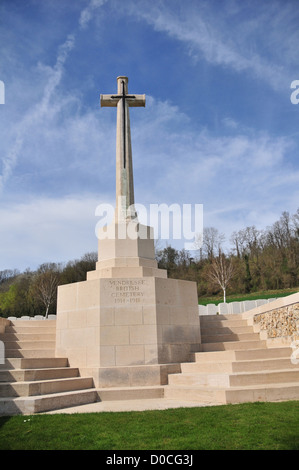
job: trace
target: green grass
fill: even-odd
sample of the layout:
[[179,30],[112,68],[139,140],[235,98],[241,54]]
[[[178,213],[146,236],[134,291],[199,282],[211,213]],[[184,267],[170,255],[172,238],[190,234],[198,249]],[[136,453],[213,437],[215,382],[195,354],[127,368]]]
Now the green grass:
[[[263,299],[284,297],[290,295],[294,293],[299,292],[299,287],[294,289],[272,290],[264,291],[260,291],[248,294],[231,294],[227,295],[226,301],[227,303],[234,302],[239,302],[247,300],[254,300]],[[217,305],[218,303],[223,302],[223,297],[222,293],[209,297],[199,297],[199,305],[206,305],[212,303]]]
[[0,418],[0,449],[7,450],[173,450],[299,450],[299,401],[276,403],[258,403],[191,408],[184,408],[154,411],[77,414],[62,414],[6,417]]

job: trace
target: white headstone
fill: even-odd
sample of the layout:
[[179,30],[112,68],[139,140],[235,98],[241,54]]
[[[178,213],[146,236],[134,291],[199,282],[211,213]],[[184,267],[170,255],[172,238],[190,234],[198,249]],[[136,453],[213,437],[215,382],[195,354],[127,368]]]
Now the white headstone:
[[256,307],[256,305],[255,301],[251,300],[252,301],[248,300],[250,301],[244,301],[243,304],[243,311],[245,312],[250,310]]
[[229,310],[231,314],[237,314],[242,313],[242,307],[240,302],[231,302],[229,305]]
[[260,300],[256,300],[256,307],[267,304],[269,302],[265,299],[258,299]]
[[207,307],[208,313],[206,314],[211,315],[216,315],[218,311],[218,307],[214,304],[208,304]]
[[218,310],[220,315],[225,315],[229,313],[229,311],[228,304],[226,303],[219,303],[218,306]]
[[199,315],[207,315],[208,312],[207,307],[207,306],[200,305],[198,306],[199,310]]

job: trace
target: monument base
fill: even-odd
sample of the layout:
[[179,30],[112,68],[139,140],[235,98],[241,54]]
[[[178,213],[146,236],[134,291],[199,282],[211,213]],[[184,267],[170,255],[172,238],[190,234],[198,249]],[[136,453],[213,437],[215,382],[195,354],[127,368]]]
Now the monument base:
[[[97,386],[104,387],[138,385],[159,385],[165,383],[166,370],[174,370],[177,364],[190,361],[190,353],[199,350],[200,340],[197,287],[195,282],[167,278],[167,272],[158,268],[154,251],[154,242],[151,229],[131,221],[115,224],[108,228],[113,234],[112,238],[103,239],[107,229],[103,230],[99,243],[99,256],[96,270],[87,273],[87,281],[59,286],[58,290],[56,330],[56,355],[68,358],[70,366],[79,367],[82,371],[91,371]],[[129,230],[138,237],[128,237]],[[176,365],[169,368],[170,364]]]
[[136,366],[118,366],[110,367],[88,368],[80,368],[80,374],[84,377],[93,377],[94,383],[96,388],[130,387],[141,387],[167,385],[168,383],[168,375],[182,372],[181,371],[181,367],[179,363],[172,364],[159,364],[149,365],[151,364]]
[[[190,361],[190,353],[199,350],[200,334],[196,283],[187,281],[154,277],[144,277],[140,278],[100,278],[77,283],[59,286],[58,290],[56,352],[56,356],[63,356],[68,358],[70,366],[93,370],[93,375],[97,386],[118,386],[123,380],[123,384],[139,382],[140,378],[132,379],[132,377],[144,377],[145,370],[142,366],[164,365],[162,367],[148,368],[146,383],[151,384],[161,383],[162,374],[161,370],[165,371],[165,365]],[[134,366],[131,370],[127,369]]]

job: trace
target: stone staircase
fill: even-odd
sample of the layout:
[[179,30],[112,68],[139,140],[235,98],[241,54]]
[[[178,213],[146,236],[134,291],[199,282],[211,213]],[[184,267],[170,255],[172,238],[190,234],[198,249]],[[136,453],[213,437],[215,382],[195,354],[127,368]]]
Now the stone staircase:
[[29,414],[94,402],[99,398],[94,386],[92,377],[80,377],[78,368],[69,368],[67,358],[55,358],[55,320],[18,320],[12,322],[0,336],[0,340],[4,342],[5,348],[5,364],[0,364],[0,415]]
[[260,339],[259,334],[253,332],[253,326],[249,326],[247,320],[243,319],[242,315],[235,314],[233,315],[209,315],[201,317],[201,333],[202,339],[201,352],[195,353],[193,358],[194,362],[181,364],[181,373],[169,375],[169,385],[164,388],[164,397],[168,399],[195,401],[205,404],[219,404],[261,401],[299,400],[299,364],[291,364],[292,347],[267,347],[267,342]]
[[78,368],[69,367],[67,358],[55,357],[55,340],[56,320],[13,320],[0,336],[5,345],[5,364],[0,364],[0,416],[19,414],[32,414],[101,401],[164,398],[169,400],[190,401],[202,404],[218,404],[266,401],[299,400],[299,365],[291,362],[292,347],[287,346],[267,347],[267,340],[261,340],[259,335],[242,315],[207,315],[200,318],[202,339],[201,352],[193,353],[192,362],[181,364],[181,373],[172,373],[168,375],[168,385],[155,386],[119,387],[100,389],[95,389],[92,377],[81,377]]

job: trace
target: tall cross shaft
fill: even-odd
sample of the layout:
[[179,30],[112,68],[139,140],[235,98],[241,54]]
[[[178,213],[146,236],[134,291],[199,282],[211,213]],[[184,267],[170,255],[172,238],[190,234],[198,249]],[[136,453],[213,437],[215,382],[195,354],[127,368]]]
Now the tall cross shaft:
[[116,219],[121,220],[136,217],[134,206],[134,193],[133,176],[132,153],[130,125],[129,107],[138,107],[145,106],[145,95],[134,95],[128,94],[128,78],[123,76],[117,77],[117,95],[100,95],[100,102],[102,107],[117,107],[117,121],[116,144]]

